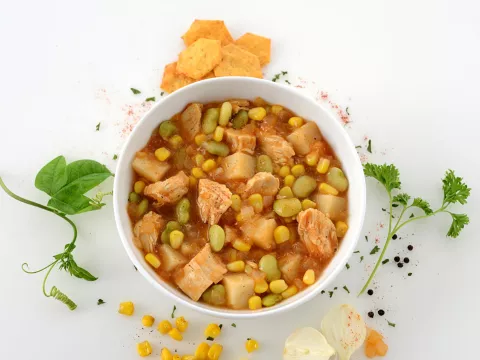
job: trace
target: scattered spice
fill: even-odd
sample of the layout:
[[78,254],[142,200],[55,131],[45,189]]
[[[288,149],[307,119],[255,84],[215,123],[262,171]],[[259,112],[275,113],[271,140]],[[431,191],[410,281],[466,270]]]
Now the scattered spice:
[[115,155],[114,153],[113,160],[117,160],[118,159],[118,155],[116,153]]
[[236,328],[236,324],[234,323],[232,323],[231,326],[235,328]]
[[360,262],[362,262],[364,258],[364,256],[360,256]]
[[365,236],[366,241],[368,242],[368,236]]
[[151,101],[155,102],[155,97],[150,97],[146,99],[145,102],[147,102]]
[[381,309],[379,310],[378,311],[378,315],[383,316],[385,313],[386,312],[382,309]]
[[251,340],[251,338],[247,338],[247,342],[249,340]]
[[97,304],[97,305],[101,305],[106,303],[105,302],[103,299],[98,299]]
[[291,84],[291,82],[289,80],[285,80],[285,83],[289,84],[290,86]]
[[219,328],[222,329],[223,325],[224,324],[219,324]]
[[373,255],[377,253],[380,249],[376,244],[375,247],[371,250],[370,255]]
[[347,269],[347,270],[351,268],[350,267],[349,263],[345,263],[347,264],[345,265]]
[[410,261],[408,257],[405,257],[404,259],[404,263],[409,263]]
[[333,291],[329,291],[329,297],[332,298],[334,292]]
[[372,148],[371,139],[369,139],[368,142],[367,151],[370,153],[372,153]]
[[412,245],[408,245],[407,249],[410,251],[414,250],[413,249],[413,246]]
[[164,94],[163,90],[160,94],[160,96],[163,96]]
[[371,289],[370,288],[367,292],[367,294],[371,296],[372,294],[373,296],[374,291]]
[[389,259],[386,259],[382,261],[383,266],[384,265],[388,263],[389,261]]
[[174,305],[171,315],[172,320],[175,316],[175,313],[176,309],[177,309],[175,305]]
[[369,317],[372,318],[374,317],[374,312],[370,311],[368,314]]
[[358,251],[354,251],[354,253],[359,253],[361,251],[356,250]]
[[400,268],[403,268],[403,263],[399,263],[396,265]]
[[347,290],[347,293],[351,293],[350,292],[347,286],[345,286],[347,285],[343,286],[343,288],[346,292]]
[[339,287],[334,287],[334,290],[337,290],[338,288]]
[[130,89],[132,92],[132,93],[136,95],[136,94],[140,94],[142,92],[134,88],[130,88]]
[[133,266],[136,272],[137,271],[138,271],[137,267],[134,265]]
[[346,107],[345,112],[348,114],[346,115],[350,115],[349,108],[350,107]]
[[280,76],[283,76],[289,73],[286,71],[282,71],[279,73],[274,75],[274,77],[272,79],[273,82],[275,82],[280,79]]
[[214,339],[214,338],[209,336],[209,337],[206,338],[207,341],[213,341]]
[[99,131],[100,129],[100,127],[101,123],[99,122],[96,126],[96,131]]
[[325,292],[325,290],[323,290],[322,289],[321,294],[324,294]]
[[411,271],[409,274],[408,272],[408,276],[412,276],[412,275]]
[[363,147],[359,145],[354,147],[357,149],[361,149]]
[[400,257],[399,256],[395,256],[394,259],[394,261],[398,263],[400,261]]
[[396,327],[396,324],[391,322],[387,320],[388,325],[394,327]]
[[409,217],[409,218],[413,218],[414,216],[413,212]]

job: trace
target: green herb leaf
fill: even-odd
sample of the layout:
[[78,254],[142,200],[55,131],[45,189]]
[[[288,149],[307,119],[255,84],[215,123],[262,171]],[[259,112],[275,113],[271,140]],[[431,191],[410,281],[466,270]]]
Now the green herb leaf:
[[411,206],[413,207],[417,207],[421,209],[425,212],[426,215],[429,215],[433,213],[433,211],[430,206],[430,204],[426,201],[418,197],[416,198],[414,198],[414,199]]
[[384,265],[388,263],[389,261],[389,259],[386,259],[382,261],[383,266]]
[[289,71],[281,71],[281,75],[283,75],[283,76],[289,73],[287,72]]
[[136,94],[140,94],[142,92],[134,88],[130,88],[130,89],[132,92],[132,93],[136,95]]
[[347,290],[347,293],[351,293],[350,292],[347,286],[344,286],[343,288],[346,292]]
[[249,340],[251,340],[251,338],[247,338],[247,342]]
[[401,183],[399,177],[399,172],[397,168],[393,165],[386,165],[388,164],[379,165],[368,163],[364,165],[364,170],[365,176],[374,178],[378,181],[383,185],[384,185],[387,191],[390,192],[394,189],[400,189]]
[[354,253],[360,253],[360,251],[356,250],[358,251],[354,251]]
[[224,324],[219,324],[219,328],[222,329],[223,325]]
[[396,324],[391,322],[387,320],[388,325],[392,327],[396,327]]
[[148,97],[150,98],[146,98],[145,102],[149,102],[150,101],[155,102],[155,97]]
[[349,263],[345,263],[347,264],[345,265],[347,270],[351,268],[350,267]]
[[97,304],[97,305],[101,305],[107,303],[102,299],[98,299]]
[[467,203],[467,200],[470,194],[471,189],[464,183],[462,178],[455,176],[455,174],[452,170],[448,170],[445,175],[444,179],[442,180],[443,184],[443,188],[444,196],[443,203],[448,204],[459,203],[463,205]]
[[363,147],[359,145],[354,147],[357,149],[361,149]]
[[174,304],[173,309],[171,315],[172,320],[175,316],[175,312],[176,310],[177,309],[175,305]]
[[392,203],[396,203],[400,204],[404,206],[407,206],[410,199],[411,198],[410,195],[409,195],[405,193],[400,193],[402,194],[398,194],[392,198]]
[[160,94],[160,96],[163,96],[164,94],[163,90]]
[[362,262],[364,260],[364,256],[360,256],[360,262]]
[[100,129],[101,123],[99,122],[96,126],[96,131],[99,131]]
[[332,298],[334,292],[332,291],[327,292],[329,293],[329,297]]
[[291,84],[289,80],[285,80],[285,83],[292,85]]
[[452,218],[452,223],[448,231],[447,236],[454,238],[458,237],[458,236],[465,225],[469,224],[469,217],[465,214],[460,214],[450,213],[450,214]]
[[370,153],[372,153],[372,148],[371,139],[369,139],[368,142],[367,151]]
[[408,272],[408,276],[412,276],[412,275],[411,271],[409,274]]
[[43,167],[38,173],[35,179],[35,187],[51,196],[57,192],[66,184],[68,179],[66,161],[64,156],[58,156]]
[[238,326],[234,323],[232,323],[231,326],[235,328]]
[[376,244],[375,247],[371,250],[370,255],[373,255],[377,253],[380,249]]
[[413,218],[414,216],[414,214],[412,212],[410,216],[409,217],[409,218]]
[[113,155],[113,160],[117,160],[118,159],[118,155],[116,154]]
[[213,341],[214,339],[214,338],[209,336],[209,337],[206,338],[207,341]]
[[368,243],[368,236],[365,236],[365,239]]

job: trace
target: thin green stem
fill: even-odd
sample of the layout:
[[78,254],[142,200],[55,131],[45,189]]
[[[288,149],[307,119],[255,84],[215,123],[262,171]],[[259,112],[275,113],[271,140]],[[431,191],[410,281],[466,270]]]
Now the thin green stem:
[[409,207],[405,206],[404,205],[402,212],[401,212],[397,221],[394,227],[394,233],[396,232],[395,230],[400,222],[402,218],[406,211]]
[[26,270],[26,266],[28,269],[28,263],[23,263],[22,266],[22,270],[26,273],[31,274],[35,274],[43,271],[49,267],[54,263],[57,261],[55,261],[53,262],[41,269],[34,271],[30,271]]
[[396,232],[402,228],[407,224],[413,221],[427,218],[435,215],[441,212],[444,212],[446,208],[442,207],[437,210],[431,213],[432,214],[424,215],[420,216],[411,218],[407,220],[401,224],[397,226],[394,230]]
[[391,194],[392,193],[387,190],[387,191],[389,198],[389,217],[389,221],[388,232],[390,235],[392,223],[392,219],[393,203]]
[[46,290],[46,282],[51,272],[55,266],[57,264],[58,260],[51,265],[47,273],[44,278],[42,286],[42,290],[45,296],[47,297],[51,297],[51,294],[47,293]]

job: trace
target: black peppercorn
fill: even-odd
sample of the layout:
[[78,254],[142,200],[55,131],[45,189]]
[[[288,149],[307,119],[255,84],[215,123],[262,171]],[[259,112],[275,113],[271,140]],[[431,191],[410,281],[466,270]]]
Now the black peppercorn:
[[403,263],[399,263],[396,265],[400,268],[404,267],[403,266]]
[[399,256],[395,256],[394,259],[395,262],[399,262],[400,261],[400,257]]
[[383,309],[380,309],[378,312],[379,315],[382,316],[386,313],[385,312]]
[[409,263],[409,258],[407,257],[404,258],[404,263]]
[[394,234],[392,237],[393,240],[396,240],[397,238],[397,234]]
[[369,317],[372,318],[374,317],[374,314],[371,310],[368,314]]
[[412,245],[408,245],[407,249],[408,247],[408,250],[412,251],[413,250],[413,246]]
[[373,296],[373,290],[371,289],[370,288],[367,292],[367,294],[371,296],[372,294]]

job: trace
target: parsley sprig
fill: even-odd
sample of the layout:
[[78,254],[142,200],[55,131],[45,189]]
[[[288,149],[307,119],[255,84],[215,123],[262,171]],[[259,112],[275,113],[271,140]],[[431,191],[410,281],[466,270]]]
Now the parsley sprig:
[[[454,238],[458,237],[461,231],[469,222],[469,217],[465,214],[458,214],[450,211],[450,206],[457,203],[465,205],[470,194],[471,189],[464,183],[462,178],[455,175],[454,171],[448,169],[443,180],[443,200],[441,205],[438,209],[433,210],[428,202],[421,198],[417,197],[412,200],[411,196],[405,193],[398,193],[401,188],[401,183],[398,169],[393,165],[389,165],[385,164],[381,165],[366,163],[364,167],[365,176],[374,178],[383,185],[388,195],[389,201],[389,212],[391,215],[394,208],[401,212],[394,222],[392,216],[389,216],[389,221],[387,238],[376,264],[370,276],[358,295],[360,295],[368,288],[378,269],[383,260],[385,254],[393,235],[408,224],[414,221],[431,217],[441,213],[446,213],[451,216],[452,222],[446,236]],[[417,208],[423,211],[423,215],[415,215],[412,213],[408,219],[403,219],[404,214],[413,208]]]

